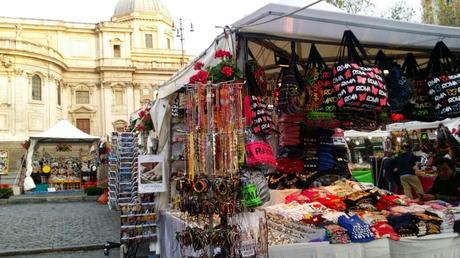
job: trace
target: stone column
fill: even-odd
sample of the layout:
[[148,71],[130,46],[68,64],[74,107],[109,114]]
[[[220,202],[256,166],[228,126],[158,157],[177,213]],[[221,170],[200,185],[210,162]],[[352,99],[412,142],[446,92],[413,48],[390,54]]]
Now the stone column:
[[103,112],[102,119],[103,123],[102,124],[104,125],[102,130],[104,134],[108,134],[113,131],[112,120],[112,106],[113,94],[111,86],[110,88],[110,83],[104,82],[102,88],[102,98],[101,103],[103,103]]
[[126,92],[127,106],[128,116],[135,111],[134,108],[135,103],[134,102],[134,92],[133,83],[129,82],[131,83],[126,83]]

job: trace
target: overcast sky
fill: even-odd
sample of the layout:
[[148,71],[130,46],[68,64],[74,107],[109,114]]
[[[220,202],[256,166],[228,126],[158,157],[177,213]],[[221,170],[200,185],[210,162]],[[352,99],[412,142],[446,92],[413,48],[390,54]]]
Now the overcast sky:
[[[214,27],[228,25],[249,14],[261,7],[271,2],[275,2],[289,3],[299,6],[304,6],[313,0],[211,0],[162,0],[161,2],[166,5],[173,17],[177,19],[181,16],[186,22],[186,28],[189,28],[190,21],[193,22],[195,32],[191,33],[187,30],[185,34],[185,48],[188,53],[194,55],[198,54],[210,45],[212,41],[222,30]],[[0,16],[48,19],[55,19],[68,21],[87,22],[95,23],[110,20],[118,0],[1,0]],[[378,10],[387,8],[397,0],[378,1],[374,0]],[[411,4],[416,5],[420,0],[406,0]],[[176,47],[179,47],[179,40],[176,39]]]

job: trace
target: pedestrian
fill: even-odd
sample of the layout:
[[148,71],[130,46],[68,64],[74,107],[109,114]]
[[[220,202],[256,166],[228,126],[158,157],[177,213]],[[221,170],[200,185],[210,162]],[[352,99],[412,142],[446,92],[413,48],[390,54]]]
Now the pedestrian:
[[455,162],[448,158],[444,157],[435,160],[434,165],[436,168],[437,176],[432,186],[426,194],[421,195],[421,200],[427,201],[437,199],[453,203],[460,201],[460,173],[455,166]]
[[387,190],[388,190],[395,193],[399,193],[402,189],[400,180],[399,175],[398,173],[394,171],[394,162],[393,153],[390,151],[386,151],[383,158],[382,159],[382,163],[381,167],[383,171],[383,175],[387,183]]
[[[412,199],[418,198],[422,194],[424,193],[422,185],[419,179],[415,173],[416,168],[420,165],[420,157],[413,154],[410,144],[406,143],[403,143],[401,152],[399,156],[395,158],[394,163],[394,171],[398,173],[399,175],[404,194]],[[412,194],[414,190],[417,195]]]

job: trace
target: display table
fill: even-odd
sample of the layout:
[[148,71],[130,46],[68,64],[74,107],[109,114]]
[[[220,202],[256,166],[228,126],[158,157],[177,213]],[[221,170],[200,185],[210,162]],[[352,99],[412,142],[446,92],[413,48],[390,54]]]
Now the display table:
[[[415,258],[456,258],[460,257],[460,239],[457,233],[445,233],[447,234],[429,235],[421,238],[413,237],[402,238],[400,241],[393,241],[385,238],[365,243],[335,244],[329,244],[328,242],[308,243],[291,244],[287,245],[269,246],[269,258],[317,258],[321,257],[336,258]],[[176,239],[176,232],[183,230],[186,226],[186,222],[174,216],[169,211],[161,211],[159,219],[160,231],[160,245],[162,257],[175,258],[180,258],[184,255],[193,255],[192,249],[182,250]]]
[[81,181],[79,180],[56,180],[54,181],[50,181],[49,187],[53,187],[57,190],[59,191],[66,190],[77,190],[81,189]]
[[444,233],[446,234],[430,235],[421,238],[413,237],[403,238],[399,241],[389,241],[390,252],[391,258],[411,258],[415,257],[420,258],[449,258],[460,257],[460,239],[457,233]]
[[365,243],[337,244],[330,244],[329,242],[309,243],[304,243],[284,245],[274,246],[269,246],[269,254],[270,258],[276,257],[277,258],[317,258],[321,257],[336,258],[363,258],[367,257],[372,258],[386,258],[390,257],[390,251],[389,242],[386,238]]
[[418,179],[419,178],[423,188],[424,192],[426,192],[430,189],[433,184],[436,177],[437,176],[431,175],[418,175]]

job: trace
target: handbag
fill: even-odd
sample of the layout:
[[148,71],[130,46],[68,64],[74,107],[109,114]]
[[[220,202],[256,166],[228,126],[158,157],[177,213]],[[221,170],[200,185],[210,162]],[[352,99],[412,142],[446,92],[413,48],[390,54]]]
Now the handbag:
[[440,40],[435,46],[431,54],[427,67],[427,73],[430,79],[427,79],[428,93],[434,105],[436,119],[441,120],[447,118],[454,118],[460,116],[460,99],[459,95],[460,77],[460,73],[455,73],[451,62],[456,59],[446,45]]
[[324,84],[329,84],[332,89],[332,84],[331,77],[327,78],[329,83],[325,83],[322,73],[325,70],[329,70],[327,66],[316,47],[317,46],[313,43],[310,48],[309,56],[305,68],[305,78],[307,90],[310,96],[310,100],[307,106],[307,110],[317,110],[322,105],[323,101],[323,92]]
[[[305,104],[307,100],[308,96],[306,93],[305,83],[299,71],[297,66],[296,59],[295,42],[291,42],[291,56],[288,67],[282,67],[277,79],[277,84],[281,83],[281,86],[277,89],[278,93],[278,100],[277,107],[281,112],[286,113],[297,113],[305,111]],[[282,57],[279,53],[275,52],[275,59],[276,63],[282,62],[280,60],[287,58]]]
[[402,113],[406,116],[411,120],[430,122],[435,121],[434,112],[434,108],[430,98],[428,94],[428,88],[426,83],[426,79],[423,75],[423,72],[420,70],[415,57],[412,53],[408,53],[402,66],[402,69],[407,79],[412,92],[412,96],[409,102],[406,106]]
[[272,120],[271,113],[267,110],[267,105],[262,98],[263,97],[257,96],[249,95],[244,97],[244,109],[246,125],[247,127],[251,128],[253,133],[264,137],[269,135],[274,132],[276,132],[275,126]]
[[267,92],[267,86],[268,84],[267,77],[264,70],[258,63],[250,49],[248,49],[248,54],[252,59],[247,61],[245,65],[245,74],[248,91],[250,95],[265,96]]
[[374,65],[378,67],[382,70],[387,70],[388,74],[385,78],[388,94],[388,108],[391,113],[397,113],[403,111],[406,105],[408,104],[412,94],[412,90],[408,83],[407,79],[403,72],[402,67],[388,58],[386,56],[382,50],[379,50],[376,57],[375,63]]
[[252,168],[245,168],[240,171],[240,180],[245,184],[255,184],[257,189],[257,193],[262,203],[268,202],[270,199],[270,194],[267,180],[264,175],[262,171]]
[[[355,36],[350,30],[345,30],[339,51],[338,63],[333,68],[333,85],[338,97],[337,104],[339,110],[357,110],[361,111],[366,110],[378,111],[387,106],[387,91],[382,72],[378,67],[364,64],[364,60],[369,64],[369,59],[364,49]],[[347,56],[344,54],[347,50]]]

